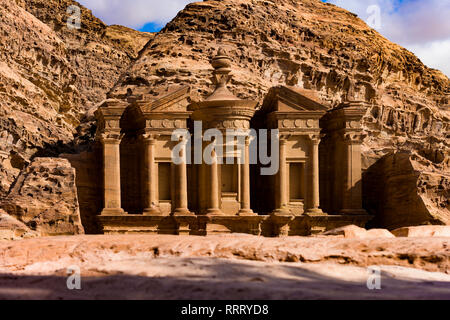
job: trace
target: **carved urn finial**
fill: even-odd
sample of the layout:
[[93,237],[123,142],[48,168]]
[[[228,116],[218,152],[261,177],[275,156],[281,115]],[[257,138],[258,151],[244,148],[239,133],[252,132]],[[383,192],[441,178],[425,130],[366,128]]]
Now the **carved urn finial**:
[[213,78],[216,86],[222,86],[220,87],[226,86],[231,78],[230,71],[231,73],[231,60],[228,56],[223,48],[220,48],[216,56],[212,59],[211,64],[214,67]]
[[220,48],[216,56],[211,60],[211,64],[214,68],[212,81],[215,85],[215,92],[206,100],[236,100],[237,98],[227,89],[227,85],[233,76],[230,75],[231,69],[231,60],[223,48]]

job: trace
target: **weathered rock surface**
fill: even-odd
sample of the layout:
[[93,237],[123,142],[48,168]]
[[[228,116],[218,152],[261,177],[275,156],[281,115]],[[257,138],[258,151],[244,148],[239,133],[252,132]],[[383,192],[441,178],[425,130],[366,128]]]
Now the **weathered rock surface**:
[[376,217],[370,222],[372,226],[387,228],[391,230],[401,227],[432,224],[437,225],[450,224],[450,175],[439,171],[409,152],[401,152],[386,156],[381,159],[365,172],[363,179],[363,197],[365,209]]
[[65,48],[60,38],[46,25],[11,1],[1,0],[0,11],[0,23],[2,31],[0,45],[0,175],[0,196],[5,195],[11,184],[26,164],[28,159],[41,148],[47,144],[68,143],[72,137],[73,126],[69,123],[78,116],[79,111],[74,108],[79,102],[79,98],[66,90],[70,90],[72,69],[65,57]]
[[40,236],[53,235],[70,235],[83,233],[83,228],[81,224],[77,194],[75,183],[75,171],[67,160],[54,158],[36,158],[31,164],[19,177],[10,194],[4,200],[0,201],[0,207],[10,215],[22,222],[29,228],[36,231]]
[[15,240],[23,238],[28,238],[37,236],[37,234],[31,230],[23,223],[9,215],[4,211],[0,209],[0,240]]
[[373,229],[367,230],[354,225],[350,225],[331,230],[322,234],[328,236],[342,236],[349,239],[360,239],[381,238],[394,238],[395,236],[386,229]]
[[[450,299],[450,238],[408,238],[360,240],[331,237],[304,238],[298,237],[272,239],[241,235],[230,235],[206,237],[129,235],[125,236],[83,236],[42,238],[12,242],[8,241],[0,242],[0,298],[91,299],[264,299]],[[77,265],[81,270],[81,290],[66,290],[67,268]],[[382,274],[381,284],[382,290],[367,290],[368,266],[378,266]]]
[[29,265],[64,259],[69,263],[75,263],[89,259],[94,263],[105,264],[114,257],[121,260],[120,255],[144,256],[149,259],[160,257],[207,257],[275,262],[334,263],[365,267],[373,265],[391,265],[417,268],[428,271],[450,272],[450,238],[404,238],[346,239],[328,236],[267,238],[238,234],[202,237],[159,235],[102,235],[42,238],[0,243],[0,252],[5,252],[1,257],[4,264],[14,266],[9,270],[22,270]]
[[[133,59],[137,57],[138,53],[153,36],[149,33],[143,33],[125,27],[107,26],[99,19],[94,16],[91,11],[75,1],[69,0],[54,1],[38,0],[20,0],[24,9],[32,14],[51,28],[63,42],[66,50],[66,58],[75,71],[73,85],[79,90],[81,101],[80,107],[86,109],[101,101],[105,98],[105,94],[117,81],[122,73],[128,68]],[[68,17],[67,8],[72,5],[77,5],[81,10],[81,29],[68,29],[67,24]]]
[[155,35],[155,33],[140,32],[123,26],[117,25],[106,26],[106,32],[104,33],[104,37],[108,38],[114,43],[115,43],[125,50],[133,59],[138,57],[139,53],[144,47]]
[[450,237],[450,226],[419,226],[417,227],[407,227],[394,230],[391,232],[397,237]]
[[[57,155],[67,149],[77,149],[80,141],[71,142],[80,135],[89,134],[89,128],[76,130],[88,109],[104,99],[107,91],[116,83],[120,75],[135,57],[150,35],[125,28],[109,27],[93,16],[90,11],[73,1],[15,0],[0,0],[0,198],[7,194],[12,183],[34,155]],[[73,30],[67,28],[66,23],[68,16],[67,9],[70,4],[75,4],[82,8],[81,29]]]

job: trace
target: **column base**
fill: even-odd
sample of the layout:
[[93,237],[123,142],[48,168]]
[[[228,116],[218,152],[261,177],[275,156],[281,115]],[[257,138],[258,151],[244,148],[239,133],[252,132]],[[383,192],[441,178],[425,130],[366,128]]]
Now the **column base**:
[[367,211],[363,209],[342,209],[340,212],[340,214],[345,215],[368,215]]
[[271,215],[276,216],[293,216],[292,212],[287,208],[281,208],[274,210],[271,214]]
[[172,214],[174,216],[195,216],[195,214],[191,212],[186,208],[178,208],[177,210],[176,208]]
[[123,210],[124,209],[119,208],[106,208],[102,210],[101,215],[104,216],[119,216],[128,214]]
[[311,209],[307,209],[305,212],[306,215],[313,216],[320,216],[327,215],[321,210],[323,209],[317,208],[313,208]]
[[248,209],[242,209],[238,212],[238,216],[257,216],[257,214],[252,211],[254,210]]
[[163,215],[160,209],[158,208],[147,208],[143,210],[143,215],[148,216],[161,216]]
[[220,209],[216,208],[211,208],[206,211],[206,215],[209,216],[223,216],[225,215]]

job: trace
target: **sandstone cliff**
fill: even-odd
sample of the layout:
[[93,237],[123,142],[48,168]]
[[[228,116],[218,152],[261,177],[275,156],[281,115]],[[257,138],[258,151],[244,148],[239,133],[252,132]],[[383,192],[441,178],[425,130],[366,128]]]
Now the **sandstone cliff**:
[[[356,86],[356,98],[370,103],[363,121],[368,135],[364,142],[364,169],[368,168],[382,157],[401,150],[409,151],[420,164],[442,179],[433,179],[430,184],[449,178],[450,154],[449,138],[450,120],[449,102],[450,92],[450,81],[443,73],[427,67],[409,51],[387,40],[352,13],[338,7],[315,0],[283,0],[273,1],[251,0],[198,1],[189,5],[170,23],[148,43],[138,59],[110,93],[111,97],[124,98],[130,88],[135,93],[157,94],[157,90],[173,83],[189,84],[194,90],[192,96],[196,99],[210,91],[210,68],[209,60],[216,52],[219,46],[224,48],[233,60],[234,76],[231,87],[239,97],[262,100],[270,87],[285,84],[315,90],[330,108],[337,105],[347,95],[351,82]],[[446,219],[450,218],[449,201],[436,207]],[[395,180],[385,181],[393,184],[391,189],[395,192]],[[438,183],[434,188],[443,188]]]
[[[394,179],[387,174],[393,167],[390,158],[392,153],[405,150],[411,155],[402,161],[418,164],[411,171],[408,197],[418,195],[426,205],[424,214],[431,218],[413,223],[448,223],[449,213],[448,187],[450,159],[449,150],[449,112],[450,83],[448,78],[440,72],[427,67],[413,54],[384,38],[352,13],[318,0],[231,0],[195,2],[189,5],[159,33],[152,35],[117,26],[107,26],[82,5],[82,23],[80,31],[66,28],[67,7],[76,2],[69,0],[0,0],[0,199],[5,196],[23,169],[23,175],[31,174],[27,167],[34,156],[54,156],[66,152],[80,152],[80,146],[91,144],[94,131],[92,112],[109,91],[109,97],[124,98],[130,92],[157,95],[170,84],[189,84],[192,88],[192,98],[197,99],[210,91],[210,59],[221,45],[232,57],[234,78],[230,87],[239,97],[262,100],[271,87],[284,84],[315,90],[331,109],[347,96],[351,82],[355,85],[357,97],[370,103],[363,123],[368,135],[364,143],[364,168],[368,170],[375,162],[380,175],[366,174],[364,184],[388,184],[390,192],[385,193],[388,202],[397,197],[407,188],[396,188],[402,179]],[[95,189],[88,179],[95,170],[93,165],[77,179],[87,191]],[[69,157],[72,163],[80,172],[81,160]],[[423,179],[428,180],[425,193],[421,189]],[[398,210],[394,208],[384,212],[395,215]],[[82,203],[93,203],[89,197],[84,197]],[[79,159],[93,159],[92,153]]]
[[[268,88],[280,84],[294,85],[318,91],[321,98],[329,102],[330,107],[340,102],[347,92],[350,81],[355,83],[360,98],[373,103],[373,108],[368,111],[365,121],[368,131],[376,133],[378,152],[384,144],[389,147],[393,146],[390,136],[425,137],[434,132],[445,144],[444,132],[448,131],[448,112],[444,107],[449,104],[450,85],[448,78],[439,71],[427,68],[410,52],[384,38],[351,13],[335,6],[315,0],[289,1],[228,0],[198,2],[189,5],[148,44],[141,55],[110,95],[120,97],[126,95],[126,89],[149,90],[148,86],[163,86],[169,83],[189,83],[200,95],[209,92],[210,58],[220,46],[226,48],[234,63],[234,80],[232,86],[241,97],[262,99]],[[432,159],[437,162],[444,159]]]
[[[57,155],[68,146],[73,146],[74,137],[84,134],[82,126],[77,130],[87,110],[105,98],[105,94],[117,81],[120,75],[129,65],[152,35],[147,33],[142,33],[126,28],[113,26],[109,27],[92,15],[90,11],[73,1],[17,0],[0,0],[0,197],[6,195],[12,183],[34,155]],[[66,23],[68,17],[67,7],[72,4],[76,4],[82,9],[81,26],[79,30],[67,28]],[[77,145],[83,140],[75,140]]]

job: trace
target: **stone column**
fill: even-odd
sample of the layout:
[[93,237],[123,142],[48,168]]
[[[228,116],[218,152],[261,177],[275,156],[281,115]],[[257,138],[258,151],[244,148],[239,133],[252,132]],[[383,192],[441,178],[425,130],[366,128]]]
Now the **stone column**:
[[156,139],[154,135],[143,135],[144,147],[144,175],[145,179],[144,188],[144,215],[156,215],[154,216],[162,215],[161,211],[159,207],[159,202],[157,198],[156,185],[157,181],[156,177],[155,160],[155,149]]
[[180,153],[181,163],[175,166],[176,183],[175,187],[175,205],[174,216],[180,216],[193,215],[188,208],[187,174],[186,161],[187,163],[186,154],[186,144],[187,142],[185,138],[182,138],[183,147]]
[[348,133],[343,136],[344,153],[344,169],[342,197],[342,207],[341,214],[367,214],[365,210],[362,207],[362,187],[361,183],[362,179],[361,151],[361,147],[363,136],[357,133]]
[[323,212],[320,208],[320,197],[319,174],[319,152],[320,136],[316,135],[309,135],[310,143],[309,169],[309,185],[307,189],[307,193],[308,197],[306,205],[306,214],[323,214]]
[[121,207],[121,185],[120,162],[120,146],[121,138],[112,138],[105,136],[101,139],[103,147],[103,162],[104,196],[104,208],[101,214],[104,215],[118,215],[125,214],[124,210]]
[[244,163],[241,164],[241,208],[239,212],[239,216],[252,216],[257,215],[251,210],[250,195],[250,157],[249,153],[250,137],[247,136],[245,140],[245,147],[243,151],[245,153],[243,159],[244,157]]
[[285,137],[280,137],[279,154],[279,164],[278,183],[278,187],[276,191],[276,210],[271,214],[276,215],[292,215],[288,207],[288,178],[287,171],[286,148],[287,141]]
[[215,150],[213,150],[212,155],[212,163],[210,166],[210,177],[211,181],[209,193],[209,207],[207,211],[207,215],[223,215],[223,213],[220,209],[219,192],[218,169],[218,161],[217,156]]

